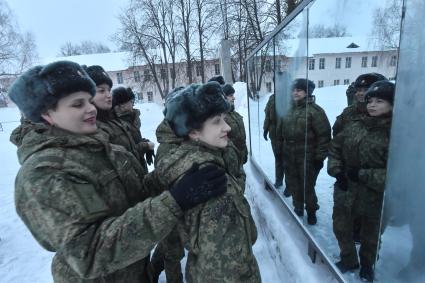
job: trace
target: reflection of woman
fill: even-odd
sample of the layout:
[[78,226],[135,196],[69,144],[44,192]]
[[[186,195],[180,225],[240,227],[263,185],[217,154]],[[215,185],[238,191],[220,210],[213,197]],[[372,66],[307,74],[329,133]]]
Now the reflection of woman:
[[189,210],[185,214],[184,229],[188,236],[188,248],[189,252],[186,268],[186,282],[261,282],[257,263],[252,251],[252,246],[256,239],[256,228],[252,218],[249,205],[246,200],[235,174],[239,173],[240,167],[235,157],[229,160],[226,156],[226,150],[230,128],[225,121],[225,116],[230,107],[219,84],[215,82],[209,82],[203,85],[190,85],[165,103],[166,111],[165,119],[171,127],[176,135],[185,138],[178,147],[172,149],[168,157],[160,160],[154,172],[160,176],[159,181],[163,187],[167,187],[195,166],[203,167],[212,164],[225,169],[227,178],[227,193],[206,203]]
[[385,186],[386,168],[395,85],[388,81],[379,81],[372,84],[365,94],[368,116],[356,123],[351,124],[335,137],[331,144],[328,165],[328,173],[336,178],[334,197],[333,226],[335,235],[339,243],[341,260],[335,264],[343,272],[354,270],[359,267],[356,249],[352,232],[353,219],[358,216],[361,220],[361,228],[360,239],[361,245],[359,253],[361,266],[360,277],[372,283],[374,276],[373,268],[378,246],[381,208]]
[[301,217],[304,213],[304,203],[308,216],[307,220],[309,225],[313,225],[317,223],[316,212],[319,209],[317,197],[315,191],[315,185],[318,174],[323,166],[323,162],[327,155],[331,134],[330,125],[327,117],[323,109],[314,102],[315,98],[312,94],[315,86],[312,81],[304,79],[296,79],[293,83],[292,87],[293,103],[287,115],[284,116],[282,123],[283,149],[283,157],[285,161],[285,180],[286,186],[292,194],[295,213]]
[[[46,127],[35,127],[22,132],[24,136],[19,139],[18,158],[22,165],[16,178],[15,199],[17,212],[38,242],[47,250],[56,253],[52,265],[54,282],[149,282],[146,266],[150,251],[158,241],[165,237],[183,214],[182,208],[187,209],[226,190],[224,181],[213,187],[202,185],[212,173],[215,177],[210,181],[215,182],[225,177],[217,168],[204,171],[199,170],[184,177],[168,191],[154,198],[148,198],[152,193],[142,187],[143,170],[135,158],[122,147],[110,144],[107,135],[101,131],[97,131],[96,118],[97,111],[92,102],[95,91],[95,84],[78,64],[67,61],[60,61],[44,66],[38,66],[29,70],[16,80],[9,92],[11,98],[25,115],[34,122],[44,123]],[[197,190],[196,199],[189,194]]]

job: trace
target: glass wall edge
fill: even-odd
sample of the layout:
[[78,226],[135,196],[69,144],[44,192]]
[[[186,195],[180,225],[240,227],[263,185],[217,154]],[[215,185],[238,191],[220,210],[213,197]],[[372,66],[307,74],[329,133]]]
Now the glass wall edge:
[[262,42],[249,54],[245,60],[246,63],[250,58],[254,56],[256,52],[257,52],[268,42],[273,39],[273,38],[277,33],[291,22],[298,14],[302,12],[305,7],[315,0],[303,0],[289,15],[284,18],[284,19]]

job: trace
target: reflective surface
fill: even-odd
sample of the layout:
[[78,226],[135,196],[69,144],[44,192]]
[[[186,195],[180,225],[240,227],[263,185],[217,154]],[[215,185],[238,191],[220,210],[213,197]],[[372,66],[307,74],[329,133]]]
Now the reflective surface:
[[[332,217],[334,201],[333,196],[335,179],[327,174],[327,158],[319,174],[319,166],[310,151],[317,149],[316,141],[315,116],[309,116],[312,111],[322,108],[331,126],[333,126],[337,118],[349,104],[356,103],[356,89],[347,93],[348,88],[360,75],[368,73],[378,73],[391,80],[395,80],[397,73],[399,34],[401,19],[402,0],[382,0],[376,1],[358,0],[352,1],[318,0],[311,3],[253,56],[248,61],[248,87],[250,92],[255,92],[256,96],[251,94],[249,107],[252,150],[253,159],[260,165],[264,173],[272,183],[279,185],[282,162],[287,166],[291,164],[291,171],[286,167],[283,185],[276,187],[279,194],[283,194],[287,184],[292,184],[290,178],[297,174],[301,175],[304,201],[311,195],[308,191],[311,176],[318,175],[315,190],[320,208],[317,212],[317,224],[310,226],[307,222],[308,203],[300,205],[304,215],[300,216],[305,226],[315,238],[332,262],[340,261],[340,250],[334,234]],[[392,228],[382,229],[382,245],[378,263],[374,266],[377,280],[387,282],[396,280],[394,273],[396,262],[391,248],[399,238],[387,235],[395,233],[401,237],[415,234],[404,225],[400,228]],[[304,100],[304,114],[294,119],[293,86],[294,81],[299,78],[311,80],[315,86],[311,99]],[[419,11],[422,1],[411,1],[407,8],[407,15],[414,19],[422,18]],[[425,50],[418,46],[414,51],[406,49],[405,53],[418,53],[404,55],[409,61],[405,69],[419,61],[419,50]],[[418,29],[406,36],[405,42],[411,42],[414,36],[418,37],[415,42],[423,42],[423,31]],[[402,246],[406,254],[402,264],[407,265],[409,252],[412,245],[408,238]],[[359,279],[358,270],[344,274],[345,279],[356,283]],[[288,138],[288,131],[302,131],[305,136],[301,138]],[[294,200],[293,196],[283,198],[291,208],[300,207]],[[419,64],[417,69],[409,70],[407,77],[414,78],[413,72],[420,73]],[[402,122],[395,119],[395,123],[404,123],[413,117],[404,117]],[[288,147],[292,143],[292,148],[297,154],[289,154]],[[401,178],[393,183],[395,188],[400,187]],[[405,94],[408,90],[401,90],[399,85],[396,92]],[[270,109],[271,99],[275,105]],[[425,88],[418,86],[413,91]],[[398,147],[393,140],[392,147]],[[418,170],[424,167],[424,160],[421,165]],[[379,226],[387,227],[385,222]],[[397,144],[406,144],[404,140]],[[292,169],[299,165],[299,170]],[[417,118],[418,123],[424,119]],[[409,105],[406,99],[405,108]],[[397,232],[393,229],[403,229]],[[412,19],[411,26],[415,25]]]

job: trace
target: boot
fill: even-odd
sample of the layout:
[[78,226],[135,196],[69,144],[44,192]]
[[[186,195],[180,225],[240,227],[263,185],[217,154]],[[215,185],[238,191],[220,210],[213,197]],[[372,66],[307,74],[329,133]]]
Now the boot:
[[276,189],[282,186],[283,185],[283,181],[276,181],[274,184],[274,185]]
[[310,225],[315,225],[317,222],[316,212],[314,211],[312,212],[308,212],[307,215],[307,223]]
[[301,217],[304,215],[304,211],[305,210],[301,209],[294,208],[294,210],[295,214]]
[[290,197],[291,195],[291,194],[288,188],[286,187],[283,193],[284,197]]
[[347,265],[341,260],[341,261],[336,262],[335,264],[340,271],[342,273],[351,272],[359,268],[359,264],[357,263],[351,266]]
[[374,278],[374,271],[372,267],[370,266],[361,266],[360,270],[359,275],[362,280],[362,281],[367,282],[373,282]]

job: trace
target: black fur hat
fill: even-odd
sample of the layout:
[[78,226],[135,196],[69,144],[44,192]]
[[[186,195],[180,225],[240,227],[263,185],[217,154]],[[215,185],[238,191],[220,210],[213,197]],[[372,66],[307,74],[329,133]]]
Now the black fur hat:
[[387,101],[388,101],[392,106],[394,102],[395,88],[395,84],[387,80],[382,80],[376,82],[371,85],[365,94],[365,101],[368,101],[371,97],[375,97],[383,99]]
[[217,114],[229,112],[230,108],[230,105],[224,95],[222,88],[218,82],[208,82],[202,85],[193,84],[185,88],[177,90],[177,91],[165,104],[166,109],[165,114],[165,118],[169,123],[175,134],[180,137],[187,136],[192,129],[200,129],[205,120]]
[[226,96],[230,96],[235,94],[235,89],[229,84],[225,84],[223,87],[223,91],[225,95]]
[[62,98],[72,93],[80,91],[85,91],[94,96],[96,91],[94,82],[79,64],[69,61],[58,61],[44,66],[37,66],[30,69],[25,72],[14,82],[9,91],[9,96],[13,102],[17,105],[23,114],[33,122],[43,122],[41,114],[51,108]]
[[122,104],[135,99],[135,96],[131,88],[119,87],[117,88],[115,88],[112,92],[112,107]]
[[98,86],[102,84],[107,84],[112,89],[113,83],[111,79],[104,69],[101,66],[97,65],[93,65],[86,68],[86,71],[93,81],[95,82],[96,86]]
[[212,82],[213,81],[217,82],[221,85],[225,85],[225,81],[222,75],[216,75],[218,76],[213,76],[212,78],[208,80],[208,82]]
[[386,80],[386,77],[378,73],[367,73],[359,76],[357,78],[354,84],[355,87],[358,88],[369,88],[374,82],[382,80]]
[[292,85],[292,90],[296,89],[300,89],[305,91],[309,96],[311,96],[315,88],[315,85],[313,81],[305,79],[299,78],[301,79],[295,79]]

